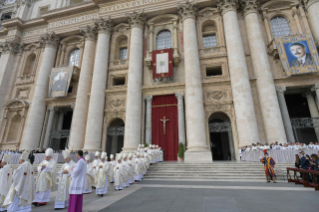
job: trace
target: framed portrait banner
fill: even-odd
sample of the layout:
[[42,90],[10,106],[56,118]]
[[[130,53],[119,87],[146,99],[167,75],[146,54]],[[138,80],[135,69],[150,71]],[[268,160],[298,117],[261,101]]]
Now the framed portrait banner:
[[173,77],[173,50],[172,48],[170,49],[156,50],[152,52],[153,72],[153,79],[165,78],[169,77]]
[[302,34],[300,35],[296,35],[285,37],[275,38],[279,56],[283,67],[287,77],[294,75],[306,74],[311,73],[317,73],[319,70],[319,62],[318,53],[312,34]]
[[60,97],[66,97],[68,92],[74,69],[74,66],[66,66],[68,67],[53,68],[51,72],[50,82],[49,89],[49,97],[53,98]]

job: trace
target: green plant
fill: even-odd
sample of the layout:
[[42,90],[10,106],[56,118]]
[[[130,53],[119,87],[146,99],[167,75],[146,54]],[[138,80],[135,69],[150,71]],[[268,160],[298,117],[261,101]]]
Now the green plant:
[[183,159],[184,157],[184,150],[185,152],[184,148],[184,144],[183,143],[179,143],[178,156],[178,157]]
[[146,143],[144,143],[144,148],[148,147],[149,145]]

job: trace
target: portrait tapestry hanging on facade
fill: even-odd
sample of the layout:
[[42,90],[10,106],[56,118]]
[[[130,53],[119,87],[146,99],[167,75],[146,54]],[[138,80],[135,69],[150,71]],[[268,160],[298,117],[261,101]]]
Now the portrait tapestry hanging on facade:
[[70,84],[74,69],[74,66],[66,66],[68,67],[53,68],[51,72],[50,82],[49,93],[49,97],[53,98],[60,97],[66,97],[67,95]]

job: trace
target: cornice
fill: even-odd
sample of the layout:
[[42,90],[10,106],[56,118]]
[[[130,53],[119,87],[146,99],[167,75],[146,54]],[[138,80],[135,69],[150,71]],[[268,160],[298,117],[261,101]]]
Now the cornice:
[[188,18],[196,19],[196,17],[198,13],[198,7],[197,0],[186,0],[186,2],[181,4],[179,4],[177,5],[177,9],[182,21],[186,20]]
[[236,12],[239,6],[238,4],[238,0],[218,0],[217,3],[217,7],[218,9],[221,13],[223,15],[228,12],[230,11],[234,11]]
[[252,13],[258,13],[259,5],[260,4],[259,0],[242,0],[242,8],[244,16],[245,16]]

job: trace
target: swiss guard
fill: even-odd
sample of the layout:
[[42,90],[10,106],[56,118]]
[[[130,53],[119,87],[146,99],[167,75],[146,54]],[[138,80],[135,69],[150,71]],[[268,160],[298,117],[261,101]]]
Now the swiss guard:
[[268,156],[268,153],[266,149],[264,151],[263,149],[264,155],[263,159],[261,156],[260,161],[260,162],[264,164],[265,174],[267,178],[267,182],[269,183],[271,179],[272,179],[274,183],[276,183],[275,178],[274,167],[276,163],[272,157]]

